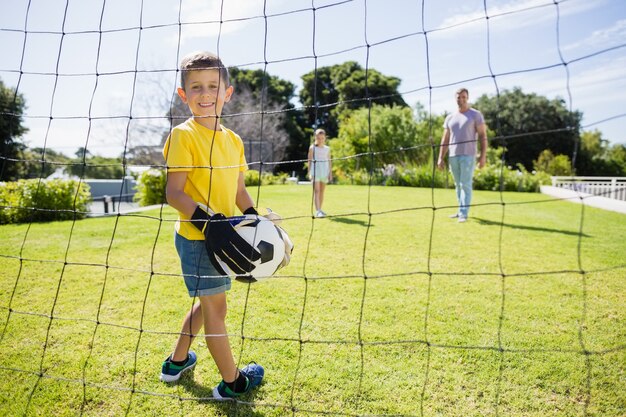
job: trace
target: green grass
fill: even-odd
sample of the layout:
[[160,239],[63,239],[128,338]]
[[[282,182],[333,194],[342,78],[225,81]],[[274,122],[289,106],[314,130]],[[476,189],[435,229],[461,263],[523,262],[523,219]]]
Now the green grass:
[[267,378],[263,385],[240,403],[216,403],[210,399],[213,386],[219,381],[217,370],[201,339],[193,346],[200,359],[194,373],[171,386],[158,382],[161,362],[171,351],[183,316],[191,301],[184,288],[173,243],[174,210],[167,208],[127,216],[27,225],[7,225],[0,228],[0,416],[110,416],[125,415],[226,416],[396,415],[439,416],[623,416],[626,411],[626,333],[624,308],[626,295],[626,216],[551,199],[537,194],[476,192],[470,222],[460,225],[446,217],[455,211],[453,191],[390,187],[330,186],[324,208],[332,218],[311,219],[311,188],[302,186],[268,186],[249,190],[255,195],[260,191],[259,207],[270,207],[285,217],[284,225],[296,245],[291,264],[275,278],[249,286],[234,282],[229,295],[228,325],[235,357],[243,365],[252,360],[265,365]]

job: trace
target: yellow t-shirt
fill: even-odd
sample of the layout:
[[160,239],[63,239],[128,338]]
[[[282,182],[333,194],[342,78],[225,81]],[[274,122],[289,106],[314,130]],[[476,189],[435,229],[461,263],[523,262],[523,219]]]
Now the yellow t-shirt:
[[[222,131],[213,131],[201,125],[191,118],[173,129],[166,142],[163,151],[168,172],[188,172],[187,180],[183,191],[195,201],[209,206],[213,211],[222,213],[228,217],[235,215],[239,173],[247,170],[243,143],[240,137],[232,131],[221,126]],[[179,211],[179,217],[176,223],[176,231],[182,236],[191,240],[204,240],[204,235],[190,222],[180,220],[190,220]]]

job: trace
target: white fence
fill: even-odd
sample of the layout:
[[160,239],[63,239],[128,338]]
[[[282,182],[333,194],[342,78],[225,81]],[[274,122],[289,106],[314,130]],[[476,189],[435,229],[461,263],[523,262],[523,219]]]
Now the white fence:
[[581,176],[577,177],[553,176],[551,186],[576,191],[582,193],[605,197],[622,201],[626,201],[626,178],[622,177],[585,177]]

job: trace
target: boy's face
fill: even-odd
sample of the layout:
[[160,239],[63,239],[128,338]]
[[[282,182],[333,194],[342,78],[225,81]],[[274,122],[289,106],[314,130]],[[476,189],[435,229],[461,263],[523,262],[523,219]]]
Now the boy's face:
[[192,70],[188,72],[185,84],[185,88],[178,88],[177,92],[183,102],[187,104],[193,114],[201,124],[205,121],[212,124],[216,122],[215,118],[221,115],[224,104],[229,101],[233,91],[233,86],[226,87],[224,79],[220,79],[220,74],[219,70],[208,69],[210,70]]

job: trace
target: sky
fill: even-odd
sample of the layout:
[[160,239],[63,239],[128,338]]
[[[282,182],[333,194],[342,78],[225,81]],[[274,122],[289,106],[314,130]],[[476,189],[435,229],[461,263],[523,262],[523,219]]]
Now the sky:
[[583,130],[599,130],[611,144],[626,143],[626,110],[622,104],[626,89],[626,0],[206,0],[13,0],[0,2],[0,80],[23,95],[26,101],[25,124],[30,130],[22,139],[30,147],[44,147],[71,155],[80,147],[85,147],[93,154],[118,157],[129,144],[157,145],[161,138],[140,128],[145,125],[166,126],[163,114],[176,86],[176,69],[181,57],[194,50],[206,50],[218,53],[226,65],[249,69],[264,69],[269,74],[291,81],[300,91],[302,75],[317,68],[352,61],[402,80],[399,89],[408,105],[421,104],[426,111],[436,114],[455,110],[454,91],[462,86],[469,88],[471,99],[520,87],[525,93],[563,99],[568,109],[583,112]]

